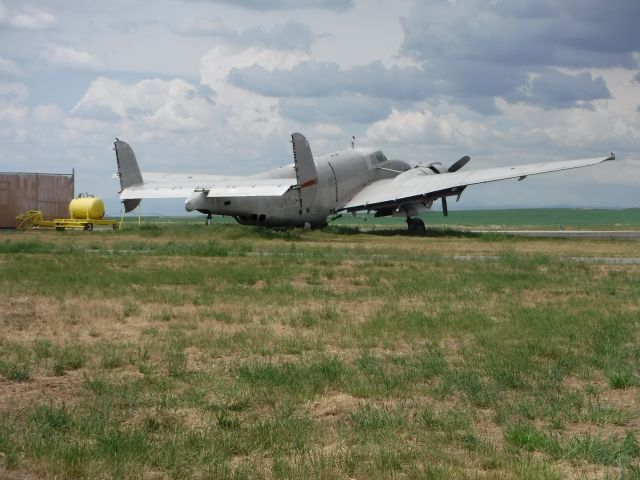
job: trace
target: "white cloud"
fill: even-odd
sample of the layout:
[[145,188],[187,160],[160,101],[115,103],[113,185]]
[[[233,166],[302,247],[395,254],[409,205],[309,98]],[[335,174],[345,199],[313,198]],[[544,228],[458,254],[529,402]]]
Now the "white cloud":
[[16,29],[31,30],[37,30],[46,29],[54,25],[57,21],[56,16],[48,12],[32,6],[26,6],[21,10],[17,12],[12,12],[7,9],[1,1],[0,3],[0,25],[5,25]]
[[42,124],[52,123],[60,121],[64,118],[64,113],[57,104],[47,104],[45,105],[40,105],[36,106],[33,110],[33,114],[35,119],[37,123]]
[[21,77],[25,75],[24,69],[23,69],[13,60],[5,58],[0,57],[0,76]]
[[51,65],[62,68],[68,68],[83,71],[99,71],[102,67],[100,61],[91,54],[71,47],[65,47],[54,45],[49,45],[42,54],[45,61]]
[[217,93],[216,102],[225,112],[224,123],[237,134],[242,135],[249,133],[263,140],[271,136],[283,137],[288,130],[279,110],[278,100],[247,91],[229,84],[227,80],[230,69],[258,65],[269,71],[281,68],[291,68],[307,58],[309,54],[299,51],[288,52],[269,49],[261,49],[253,47],[245,49],[236,49],[225,46],[219,46],[210,50],[203,58],[201,64],[201,82],[212,87]]
[[200,130],[205,127],[214,107],[212,100],[186,81],[177,79],[169,81],[157,79],[144,80],[134,84],[127,84],[101,76],[92,83],[85,94],[71,112],[86,118],[114,120],[118,118],[122,120],[135,119],[147,128],[180,132]]
[[248,9],[253,9],[261,11],[274,10],[286,10],[307,8],[320,9],[328,9],[338,11],[343,11],[353,7],[353,0],[208,0],[213,2],[227,4]]
[[27,107],[6,102],[0,101],[0,122],[7,122],[12,125],[21,125],[27,117],[29,110]]
[[225,82],[230,71],[234,68],[244,68],[257,65],[268,71],[279,69],[286,70],[290,69],[309,58],[308,54],[300,51],[292,51],[292,52],[252,47],[245,49],[239,49],[228,46],[217,46],[212,49],[202,58],[201,67],[202,81],[213,86],[214,88]]
[[471,146],[488,141],[495,136],[496,132],[484,124],[460,119],[456,114],[450,113],[437,116],[431,110],[399,111],[394,109],[388,117],[375,123],[368,128],[366,134],[366,140],[373,143],[383,142],[388,143],[441,143]]
[[29,93],[28,88],[24,85],[20,83],[14,82],[4,82],[0,81],[0,98],[3,97],[18,103],[24,101],[28,97]]
[[220,36],[232,36],[236,34],[236,32],[225,24],[220,17],[201,18],[189,17],[180,20],[174,28],[174,32],[184,35],[197,35]]

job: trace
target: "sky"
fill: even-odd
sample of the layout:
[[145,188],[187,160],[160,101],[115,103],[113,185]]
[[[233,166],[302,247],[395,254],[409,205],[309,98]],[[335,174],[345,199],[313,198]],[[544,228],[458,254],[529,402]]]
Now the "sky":
[[[636,0],[273,0],[114,0],[82,3],[74,0],[0,0],[0,171],[76,173],[76,192],[87,192],[104,197],[111,215],[119,214],[113,145],[115,136],[132,144],[142,171],[246,175],[292,162],[290,133],[298,131],[307,136],[315,156],[348,147],[353,135],[357,145],[381,148],[389,158],[400,158],[412,164],[439,161],[447,165],[467,154],[473,159],[465,168],[479,168],[616,154],[617,161],[591,168],[472,187],[450,209],[530,207],[640,207],[640,2]],[[148,213],[183,213],[182,199],[146,203]]]

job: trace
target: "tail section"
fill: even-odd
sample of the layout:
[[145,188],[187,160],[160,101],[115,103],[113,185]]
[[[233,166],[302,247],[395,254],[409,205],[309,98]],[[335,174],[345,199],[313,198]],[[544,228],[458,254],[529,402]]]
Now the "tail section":
[[[119,182],[120,180],[121,191],[132,186],[141,185],[143,181],[134,153],[129,144],[116,138],[114,145],[116,154]],[[136,208],[142,200],[138,198],[136,199],[128,199],[121,201],[124,204],[125,212],[129,212]]]
[[293,151],[294,164],[297,182],[296,188],[299,196],[299,214],[301,215],[310,213],[310,207],[316,195],[317,185],[318,181],[316,167],[307,139],[301,133],[294,133],[291,135]]

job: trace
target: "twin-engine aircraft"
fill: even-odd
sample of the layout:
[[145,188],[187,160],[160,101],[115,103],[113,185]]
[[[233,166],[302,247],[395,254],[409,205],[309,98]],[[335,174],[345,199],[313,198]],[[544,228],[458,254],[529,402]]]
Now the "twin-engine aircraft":
[[464,156],[447,168],[440,163],[420,164],[414,167],[403,161],[388,159],[380,150],[354,147],[314,158],[306,138],[301,133],[292,133],[291,138],[294,163],[256,175],[243,177],[187,174],[146,173],[142,177],[133,151],[128,143],[115,139],[115,149],[121,190],[120,194],[126,213],[136,208],[143,198],[186,198],[185,207],[187,211],[198,211],[207,215],[207,224],[213,214],[233,216],[239,224],[273,227],[322,227],[342,212],[374,211],[376,217],[389,216],[405,216],[410,233],[425,232],[424,222],[417,216],[431,209],[434,201],[441,200],[444,216],[448,214],[447,197],[456,196],[458,200],[463,191],[470,185],[514,178],[521,180],[531,175],[590,166],[615,159],[615,155],[577,160],[460,171],[470,160],[470,156]]

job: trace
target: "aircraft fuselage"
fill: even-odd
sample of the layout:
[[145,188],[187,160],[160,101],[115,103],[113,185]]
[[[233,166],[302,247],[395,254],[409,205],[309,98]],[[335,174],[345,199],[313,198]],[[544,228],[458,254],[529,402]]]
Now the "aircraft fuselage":
[[[357,148],[345,150],[314,158],[317,174],[317,183],[303,188],[292,188],[281,196],[207,197],[207,192],[197,192],[187,199],[185,206],[187,211],[197,210],[203,213],[232,216],[241,224],[256,225],[275,227],[303,226],[307,223],[313,227],[325,226],[330,215],[334,214],[337,208],[368,184],[377,180],[395,177],[399,172],[411,168],[405,162],[388,160],[379,150]],[[254,178],[295,178],[294,165],[289,165],[254,176]]]

